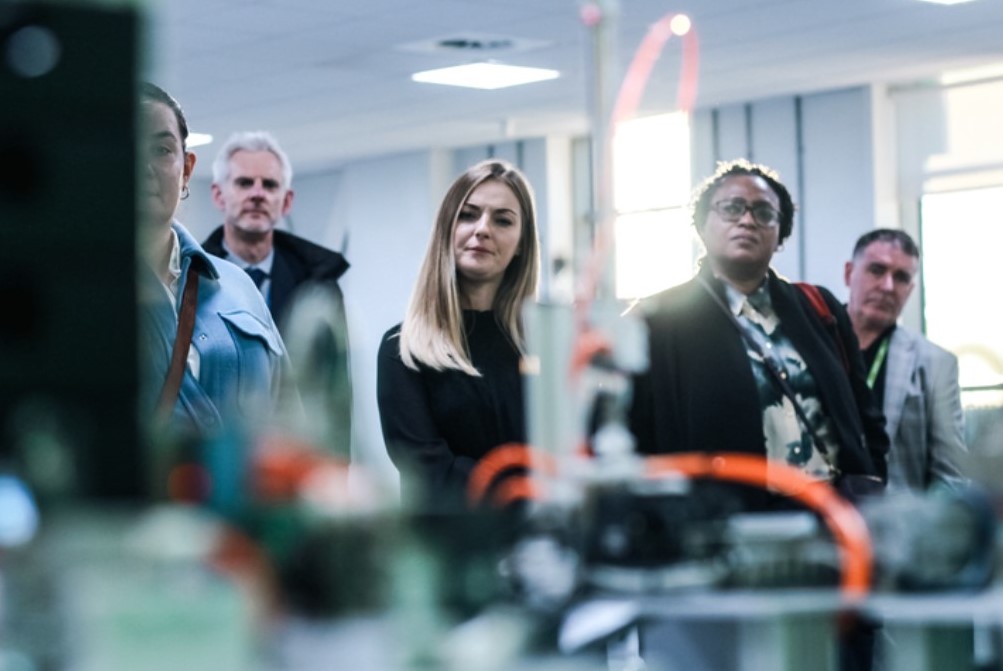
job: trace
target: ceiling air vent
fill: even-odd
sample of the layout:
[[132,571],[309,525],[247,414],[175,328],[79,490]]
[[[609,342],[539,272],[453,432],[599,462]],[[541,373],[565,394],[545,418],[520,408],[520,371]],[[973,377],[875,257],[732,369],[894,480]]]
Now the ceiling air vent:
[[430,54],[457,53],[487,55],[495,55],[526,52],[549,46],[550,42],[479,33],[463,33],[398,45],[397,49],[404,51]]
[[513,42],[511,39],[503,38],[493,38],[488,40],[469,38],[449,38],[438,41],[438,46],[443,49],[467,50],[480,52],[485,51],[506,50],[511,49]]

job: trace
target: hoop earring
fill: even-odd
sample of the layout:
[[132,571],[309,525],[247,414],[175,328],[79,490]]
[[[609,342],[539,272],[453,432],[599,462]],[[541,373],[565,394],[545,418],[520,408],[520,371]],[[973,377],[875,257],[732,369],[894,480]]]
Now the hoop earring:
[[189,188],[187,184],[185,184],[182,189],[181,194],[181,200],[185,200],[189,197],[190,193]]

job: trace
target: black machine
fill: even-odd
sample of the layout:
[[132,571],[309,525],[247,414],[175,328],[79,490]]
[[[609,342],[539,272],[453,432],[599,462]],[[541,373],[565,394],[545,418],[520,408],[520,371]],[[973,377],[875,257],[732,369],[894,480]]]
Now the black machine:
[[130,8],[94,8],[36,3],[8,3],[0,8],[0,295],[3,299],[0,318],[0,466],[24,474],[40,493],[116,499],[142,497],[145,477],[140,455],[135,403],[138,380],[136,343],[135,234],[136,215],[134,146],[139,17]]

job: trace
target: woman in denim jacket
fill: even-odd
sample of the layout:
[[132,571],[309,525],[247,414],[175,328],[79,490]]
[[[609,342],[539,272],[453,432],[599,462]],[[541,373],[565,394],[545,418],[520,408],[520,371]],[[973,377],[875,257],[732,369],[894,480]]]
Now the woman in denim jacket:
[[[154,426],[204,437],[223,431],[250,428],[269,418],[277,392],[279,376],[286,350],[261,294],[245,272],[229,262],[208,255],[186,229],[173,218],[179,201],[186,197],[196,157],[186,149],[187,123],[178,102],[159,87],[146,83],[141,90],[140,172],[138,190],[141,223],[139,237],[142,260],[139,267],[140,351],[146,369],[141,402],[143,417],[156,417]],[[190,282],[195,282],[195,319],[189,348],[173,354],[185,290]],[[164,390],[172,356],[186,356],[178,392]]]

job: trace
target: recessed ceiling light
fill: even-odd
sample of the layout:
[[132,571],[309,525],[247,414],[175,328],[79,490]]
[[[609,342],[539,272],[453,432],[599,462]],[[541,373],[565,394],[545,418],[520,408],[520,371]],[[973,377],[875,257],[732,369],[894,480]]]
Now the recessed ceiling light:
[[960,4],[971,1],[973,0],[922,0],[922,1],[931,3],[935,4],[950,5]]
[[192,132],[188,135],[186,143],[189,148],[211,144],[213,140],[213,135],[204,133]]
[[496,89],[558,78],[560,73],[556,70],[489,63],[473,63],[465,65],[429,70],[416,73],[411,76],[412,81],[482,89]]

